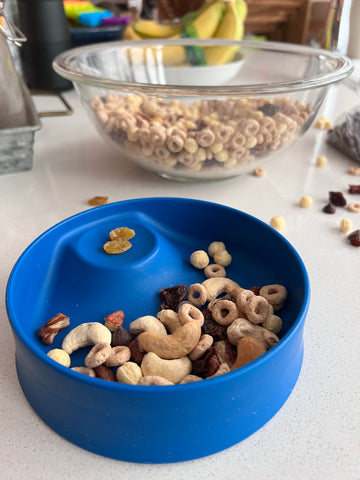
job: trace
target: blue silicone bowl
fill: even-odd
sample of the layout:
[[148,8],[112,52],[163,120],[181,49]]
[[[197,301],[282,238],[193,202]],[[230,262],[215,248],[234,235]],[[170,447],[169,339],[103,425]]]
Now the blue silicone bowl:
[[[303,330],[310,297],[308,276],[302,261],[295,250],[284,237],[267,225],[253,217],[231,208],[203,201],[177,198],[147,198],[114,203],[84,211],[52,227],[32,243],[19,258],[10,275],[6,295],[7,309],[16,344],[16,367],[20,384],[29,403],[42,420],[58,434],[80,447],[104,456],[131,462],[156,463],[184,461],[209,455],[238,443],[260,428],[274,416],[290,395],[297,381],[303,358]],[[233,258],[226,275],[245,288],[272,283],[282,283],[288,288],[288,299],[281,313],[283,324],[280,342],[264,355],[247,366],[219,377],[189,384],[162,387],[126,385],[85,376],[54,362],[45,354],[49,349],[59,347],[66,331],[60,332],[51,346],[44,346],[37,336],[37,329],[58,312],[68,314],[72,327],[85,322],[102,321],[107,314],[120,309],[125,311],[125,326],[139,316],[156,313],[160,308],[159,289],[178,284],[189,284],[204,280],[203,273],[190,265],[189,258],[193,250],[204,249],[214,240],[223,240]],[[131,240],[133,247],[122,255],[106,255],[102,248],[111,230],[121,225],[135,229],[136,236]],[[82,364],[84,353],[74,354],[72,365]]]

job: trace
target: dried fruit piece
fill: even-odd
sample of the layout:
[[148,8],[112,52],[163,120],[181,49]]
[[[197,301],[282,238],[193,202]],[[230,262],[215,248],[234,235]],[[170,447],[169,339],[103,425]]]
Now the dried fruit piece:
[[113,240],[106,242],[104,246],[103,247],[106,253],[111,254],[119,254],[124,252],[130,249],[132,245],[129,241],[125,240]]
[[329,194],[329,200],[332,205],[339,207],[344,207],[346,204],[347,203],[345,198],[342,192],[337,191],[339,192],[330,191]]
[[87,201],[90,206],[100,206],[106,204],[108,200],[108,197],[106,196],[96,196]]
[[360,229],[358,229],[348,235],[348,237],[347,237],[351,244],[352,245],[358,247],[360,247]]
[[269,103],[265,103],[262,107],[259,108],[260,112],[261,110],[265,116],[271,116],[280,111],[280,106]]
[[176,311],[180,303],[184,300],[186,294],[187,286],[182,284],[172,287],[161,289],[159,293],[161,301],[163,302],[162,308],[168,308],[172,310]]
[[127,227],[119,227],[117,228],[112,230],[109,234],[110,239],[113,240],[129,240],[135,236],[135,232],[134,230]]
[[333,206],[331,202],[328,203],[328,204],[324,206],[322,210],[323,210],[324,213],[330,214],[334,214],[336,210],[334,206]]
[[349,185],[348,193],[352,194],[356,194],[360,193],[360,184],[358,185]]

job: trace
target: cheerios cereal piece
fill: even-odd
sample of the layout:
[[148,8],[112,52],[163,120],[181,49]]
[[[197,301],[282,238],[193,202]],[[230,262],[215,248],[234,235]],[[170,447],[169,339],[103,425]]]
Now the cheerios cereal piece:
[[359,176],[360,174],[360,167],[356,166],[351,166],[350,168],[349,166],[348,172],[350,175]]
[[190,263],[196,268],[200,269],[204,269],[209,263],[209,257],[207,253],[203,250],[197,250],[192,253],[190,257]]
[[266,174],[265,170],[262,168],[258,167],[253,170],[253,175],[257,177],[264,177]]
[[279,231],[285,228],[285,219],[281,216],[273,216],[270,221],[270,226]]
[[313,201],[311,197],[307,195],[301,197],[299,203],[300,207],[304,208],[308,208],[311,207]]
[[350,203],[347,205],[347,209],[351,212],[354,213],[360,213],[360,203]]
[[352,223],[351,219],[345,218],[346,219],[342,219],[340,223],[340,231],[344,233],[348,233],[352,228]]
[[225,246],[224,242],[219,241],[215,241],[211,243],[208,248],[208,253],[212,258],[218,251],[225,250],[226,250],[226,246]]
[[325,156],[318,156],[316,160],[316,166],[320,167],[324,167],[327,163],[327,157]]

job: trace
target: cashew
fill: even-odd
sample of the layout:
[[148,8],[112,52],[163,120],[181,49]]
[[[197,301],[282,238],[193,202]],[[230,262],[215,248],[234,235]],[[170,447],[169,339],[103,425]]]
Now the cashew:
[[276,334],[265,328],[258,325],[252,324],[249,320],[242,318],[236,318],[233,322],[227,329],[227,337],[231,344],[237,345],[239,341],[242,337],[246,337],[251,336],[260,339],[265,342],[265,344],[268,349],[275,345],[279,340]]
[[198,321],[193,320],[186,323],[171,334],[166,336],[152,333],[153,332],[143,332],[138,337],[139,345],[147,352],[151,352],[155,353],[160,357],[164,359],[176,359],[185,356],[193,350],[199,341],[201,334],[201,327]]
[[47,353],[47,357],[48,356],[58,363],[66,367],[70,367],[71,362],[69,354],[65,351],[61,349],[56,348],[51,350]]
[[160,311],[159,311],[157,315],[158,319],[162,322],[170,333],[174,333],[178,328],[182,326],[182,325],[179,319],[178,313],[170,309],[164,309]]
[[192,361],[186,356],[174,359],[164,359],[152,352],[148,352],[145,356],[141,364],[141,369],[144,376],[159,376],[164,378],[173,383],[179,383],[192,371]]
[[150,315],[146,315],[138,318],[132,322],[131,322],[129,326],[129,330],[132,334],[137,335],[145,331],[150,332],[157,333],[161,335],[167,335],[166,329],[163,323],[155,317]]
[[105,342],[111,344],[111,332],[102,324],[98,322],[90,322],[81,324],[70,331],[65,337],[62,343],[62,349],[66,351],[69,355],[75,351],[81,348],[99,343]]
[[174,385],[174,383],[170,381],[169,381],[163,377],[155,375],[147,375],[145,376],[144,376],[139,380],[138,385],[143,385],[150,386],[148,385],[159,386],[163,386]]
[[201,284],[206,287],[207,293],[207,300],[209,301],[213,300],[218,297],[222,293],[227,293],[231,294],[232,291],[236,288],[241,288],[237,283],[230,279],[226,277],[214,277],[205,280]]
[[122,383],[135,385],[139,382],[142,377],[142,372],[140,366],[133,362],[128,361],[119,367],[116,372],[116,377],[118,382]]

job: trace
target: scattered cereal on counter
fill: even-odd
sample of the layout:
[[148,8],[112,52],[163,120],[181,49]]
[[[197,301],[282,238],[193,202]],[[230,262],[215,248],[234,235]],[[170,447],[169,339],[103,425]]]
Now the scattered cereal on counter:
[[340,231],[344,233],[349,233],[352,228],[352,223],[351,219],[345,218],[346,219],[342,219],[340,223]]
[[270,222],[270,226],[279,231],[282,230],[285,226],[285,219],[281,216],[275,216],[271,218]]
[[100,206],[106,204],[108,200],[108,197],[106,196],[96,196],[87,201],[90,206]]
[[333,125],[332,122],[324,117],[320,117],[315,123],[315,127],[322,130],[327,130],[331,129]]
[[360,247],[360,230],[358,229],[349,234],[347,238],[351,244],[352,245],[358,247]]
[[347,205],[347,209],[351,212],[354,213],[360,213],[360,203],[350,203]]
[[316,160],[316,166],[320,167],[324,167],[327,163],[327,157],[325,156],[318,156]]
[[311,197],[307,195],[300,197],[299,205],[303,208],[307,208],[311,207],[313,201]]
[[266,174],[265,170],[262,168],[258,167],[253,170],[253,175],[257,177],[264,177]]
[[360,167],[356,166],[352,166],[348,169],[347,173],[354,176],[360,176]]

